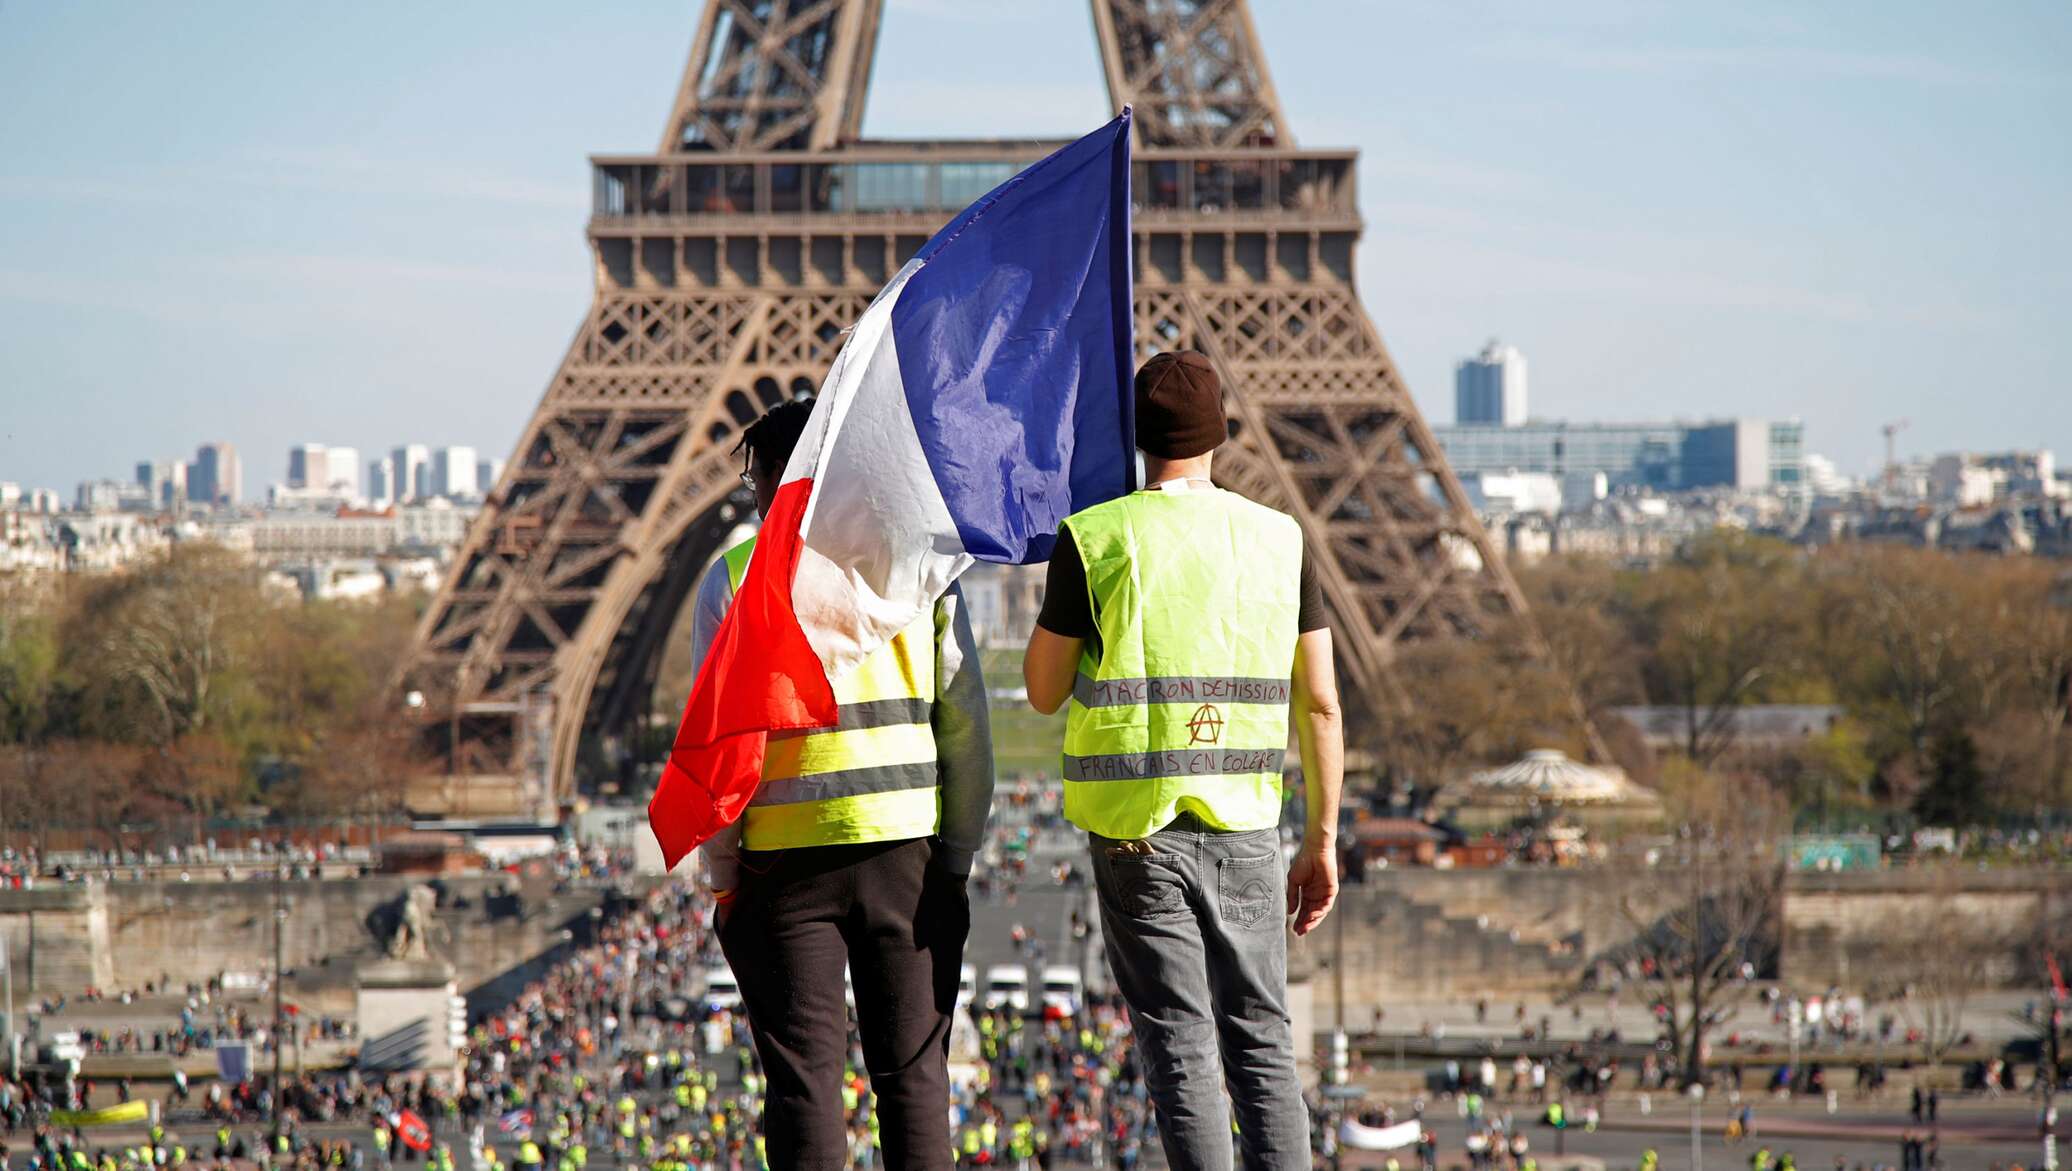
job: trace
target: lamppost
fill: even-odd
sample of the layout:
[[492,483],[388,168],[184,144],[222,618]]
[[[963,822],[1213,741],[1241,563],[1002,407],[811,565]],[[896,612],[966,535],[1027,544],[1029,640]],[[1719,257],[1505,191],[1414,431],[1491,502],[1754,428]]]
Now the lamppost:
[[1691,1103],[1691,1166],[1694,1171],[1702,1171],[1702,1135],[1701,1128],[1702,1104],[1705,1094],[1705,1088],[1702,1082],[1693,1082],[1688,1088],[1688,1093]]
[[[404,701],[410,721],[421,724],[426,701],[424,693],[420,690],[412,689],[405,694]],[[380,821],[374,821],[375,829],[376,845],[378,845]],[[378,818],[392,811],[385,809],[373,816]]]
[[1794,991],[1790,997],[1787,1007],[1787,1026],[1789,1030],[1789,1056],[1788,1060],[1789,1078],[1786,1087],[1787,1098],[1795,1097],[1799,1078],[1799,1055],[1802,1031],[1806,1017],[1803,1003]]
[[2055,1100],[2061,1070],[2060,1033],[2063,1022],[2063,996],[2054,989],[2052,1002],[2047,1018],[2048,1033],[2041,1055],[2042,1062],[2047,1066],[2047,1076],[2043,1077],[2042,1142],[2042,1171],[2057,1171],[2060,1164],[2057,1157],[2056,1138],[2057,1110]]
[[12,984],[12,965],[11,952],[4,934],[0,934],[0,970],[4,970],[9,1071],[10,1078],[19,1078],[20,1034],[17,1029]]
[[284,863],[276,861],[273,878],[273,969],[273,1029],[272,1092],[269,1098],[269,1119],[277,1134],[281,1115],[282,1079],[283,1027],[285,1018],[283,995],[283,935],[286,916]]

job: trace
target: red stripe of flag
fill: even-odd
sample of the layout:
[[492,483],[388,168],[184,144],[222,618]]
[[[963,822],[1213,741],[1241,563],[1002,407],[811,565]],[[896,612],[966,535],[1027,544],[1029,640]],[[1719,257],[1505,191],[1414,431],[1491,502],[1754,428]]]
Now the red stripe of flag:
[[801,522],[814,481],[801,478],[781,485],[766,517],[749,568],[700,669],[648,814],[668,866],[673,868],[684,855],[739,818],[759,783],[767,732],[834,724],[836,703],[823,666],[808,641],[793,609],[792,588],[802,548]]

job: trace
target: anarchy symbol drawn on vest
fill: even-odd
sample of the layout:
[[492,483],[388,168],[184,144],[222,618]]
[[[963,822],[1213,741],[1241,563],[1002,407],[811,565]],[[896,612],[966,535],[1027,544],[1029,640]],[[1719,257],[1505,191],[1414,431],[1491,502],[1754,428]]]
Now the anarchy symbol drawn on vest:
[[1211,704],[1202,704],[1195,711],[1188,722],[1191,735],[1191,744],[1215,744],[1219,742],[1224,723],[1224,719],[1218,708]]

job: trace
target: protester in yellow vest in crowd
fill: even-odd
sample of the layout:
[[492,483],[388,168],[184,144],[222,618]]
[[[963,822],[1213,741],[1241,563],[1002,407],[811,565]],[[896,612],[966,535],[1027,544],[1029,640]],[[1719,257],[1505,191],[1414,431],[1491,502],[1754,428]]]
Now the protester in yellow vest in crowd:
[[[1308,1168],[1309,1140],[1286,1004],[1286,915],[1303,935],[1323,921],[1337,893],[1336,833],[1343,750],[1330,632],[1297,521],[1212,484],[1212,453],[1228,434],[1217,374],[1200,353],[1166,353],[1146,362],[1135,378],[1137,442],[1145,457],[1146,488],[1068,517],[1052,554],[1045,597],[1024,661],[1030,704],[1046,715],[1068,706],[1063,763],[1065,817],[1089,834],[1107,955],[1131,1017],[1168,1161],[1177,1168],[1231,1167],[1233,1122],[1246,1168]],[[1279,828],[1291,706],[1305,780],[1305,831],[1291,867],[1282,873]]]
[[[712,887],[719,895],[718,937],[738,980],[767,1081],[763,1130],[774,1166],[841,1166],[849,1148],[842,1081],[848,1051],[843,969],[852,971],[861,1038],[882,1130],[887,1167],[950,1168],[947,1053],[952,1003],[971,917],[966,881],[985,832],[994,784],[986,690],[962,594],[954,587],[895,637],[831,683],[838,707],[834,726],[768,737],[761,783],[739,822],[701,848]],[[788,402],[770,410],[743,432],[744,479],[765,516],[811,411],[808,402]],[[753,540],[729,551],[700,584],[693,607],[693,657],[701,666],[753,557]]]

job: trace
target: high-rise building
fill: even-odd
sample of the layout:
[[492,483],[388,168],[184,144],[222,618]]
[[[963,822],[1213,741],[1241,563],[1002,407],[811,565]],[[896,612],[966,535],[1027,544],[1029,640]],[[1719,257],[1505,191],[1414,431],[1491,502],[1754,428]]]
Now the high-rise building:
[[1516,348],[1492,339],[1477,356],[1461,361],[1456,368],[1456,423],[1462,425],[1518,426],[1527,420],[1527,365],[1524,356]]
[[1772,492],[1793,502],[1804,498],[1803,424],[1796,420],[1771,421],[1733,419],[1707,422],[1614,423],[1543,421],[1513,426],[1477,425],[1433,428],[1456,473],[1542,472],[1558,476],[1601,473],[1611,487],[1632,487],[1660,491],[1717,488]]
[[477,458],[475,450],[469,446],[449,446],[438,449],[433,458],[433,494],[453,498],[468,498],[480,495],[476,480],[477,470]]
[[328,470],[327,450],[324,444],[306,444],[291,447],[288,454],[287,487],[299,489],[322,489],[328,486]]
[[324,481],[311,487],[321,487],[338,496],[348,499],[360,497],[360,461],[357,449],[350,447],[328,447],[325,454],[326,472]]
[[427,447],[419,443],[395,447],[391,455],[395,502],[401,503],[424,498],[433,494],[430,478],[430,455]]
[[370,506],[379,507],[398,502],[393,470],[394,464],[391,458],[385,457],[371,461],[368,466],[367,487],[367,498]]
[[190,501],[205,506],[235,506],[242,498],[241,464],[233,445],[227,442],[203,443],[197,450],[196,457],[188,469],[188,494]]
[[156,507],[177,511],[187,504],[187,465],[179,460],[146,460],[136,463],[136,485],[147,492]]
[[485,495],[492,491],[500,480],[504,466],[504,460],[497,458],[485,458],[477,461],[477,485],[479,493]]
[[170,511],[178,511],[184,508],[188,501],[187,486],[187,466],[183,461],[176,459],[164,461],[149,461],[153,475],[147,486],[157,507]]
[[1806,482],[1804,430],[1804,422],[1795,419],[1770,422],[1766,436],[1770,490],[1796,506],[1810,502]]
[[1735,419],[1704,424],[1690,428],[1683,437],[1680,454],[1681,470],[1680,486],[1688,488],[1718,486],[1746,489],[1762,489],[1770,485],[1770,423],[1762,420]]

